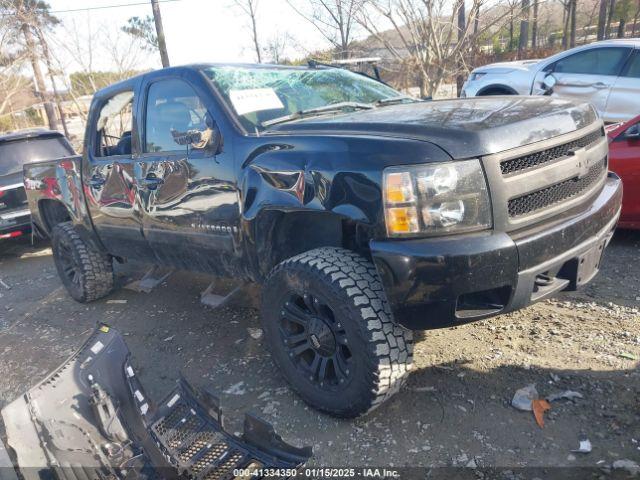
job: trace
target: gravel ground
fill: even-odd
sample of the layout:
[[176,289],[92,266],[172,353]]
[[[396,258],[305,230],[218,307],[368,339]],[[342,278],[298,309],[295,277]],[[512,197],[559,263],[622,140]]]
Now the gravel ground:
[[[85,306],[72,301],[60,285],[47,244],[4,243],[0,261],[0,311],[0,408],[7,404],[57,366],[83,342],[98,321],[105,322],[122,331],[134,356],[134,363],[149,394],[159,399],[172,387],[181,370],[197,385],[210,387],[219,393],[233,429],[239,430],[243,411],[252,411],[274,424],[278,432],[290,443],[315,446],[312,464],[327,466],[466,466],[515,468],[522,467],[596,467],[604,476],[615,460],[627,459],[640,462],[640,267],[638,261],[640,233],[618,232],[606,254],[603,269],[593,283],[580,292],[561,296],[514,313],[463,326],[421,333],[415,347],[415,368],[405,388],[389,402],[365,418],[354,421],[336,420],[308,408],[287,386],[271,362],[262,340],[257,310],[245,305],[214,311],[199,304],[199,293],[208,285],[207,277],[177,272],[150,295],[121,289],[102,300]],[[544,429],[538,428],[531,413],[516,410],[509,404],[516,390],[534,382],[541,397],[564,389],[580,392],[582,399],[552,401]],[[589,439],[594,449],[589,454],[573,453],[583,439]],[[119,273],[133,276],[137,270],[130,265]]]

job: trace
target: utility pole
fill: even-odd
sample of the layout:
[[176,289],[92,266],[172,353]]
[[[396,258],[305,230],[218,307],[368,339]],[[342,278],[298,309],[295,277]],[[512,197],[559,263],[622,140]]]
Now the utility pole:
[[54,130],[58,130],[58,124],[53,106],[47,97],[48,97],[43,76],[36,53],[36,49],[32,33],[27,23],[23,23],[21,28],[27,48],[31,64],[33,69],[35,82],[46,113],[50,129]]
[[158,0],[151,0],[151,2],[156,31],[162,64],[163,68],[166,68],[170,66],[169,58],[167,50],[165,38],[163,28],[161,15]]

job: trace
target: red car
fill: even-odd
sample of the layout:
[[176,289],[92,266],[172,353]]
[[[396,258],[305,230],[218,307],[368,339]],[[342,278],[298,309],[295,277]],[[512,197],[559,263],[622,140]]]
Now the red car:
[[610,144],[609,169],[621,177],[624,190],[622,212],[618,226],[622,228],[640,229],[640,115],[627,122],[606,127]]

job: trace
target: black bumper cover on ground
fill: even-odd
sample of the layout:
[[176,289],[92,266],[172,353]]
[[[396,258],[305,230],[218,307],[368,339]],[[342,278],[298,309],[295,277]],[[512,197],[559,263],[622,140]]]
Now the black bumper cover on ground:
[[622,197],[622,186],[619,178],[610,172],[602,191],[593,201],[589,209],[578,213],[569,212],[555,222],[512,234],[488,232],[475,234],[426,239],[372,241],[370,245],[373,258],[383,283],[393,313],[398,322],[411,329],[430,329],[457,325],[517,309],[561,291],[573,290],[590,281],[598,270],[601,253],[611,237],[619,216]]
[[130,354],[120,333],[101,325],[77,353],[41,383],[2,410],[9,444],[17,456],[17,467],[24,479],[162,479],[167,478],[220,479],[233,478],[236,469],[296,469],[308,460],[311,454],[311,448],[296,448],[287,444],[275,433],[270,425],[250,415],[245,416],[243,436],[235,436],[226,432],[218,400],[209,393],[196,390],[183,379],[163,401],[157,404],[147,397],[129,361]]

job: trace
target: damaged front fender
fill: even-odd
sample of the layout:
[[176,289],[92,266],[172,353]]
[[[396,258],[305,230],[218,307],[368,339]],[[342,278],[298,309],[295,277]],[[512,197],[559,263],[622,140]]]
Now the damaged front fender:
[[115,330],[103,325],[94,332],[80,350],[42,382],[2,410],[8,440],[17,460],[17,467],[24,479],[141,479],[164,478],[215,479],[234,478],[236,470],[277,468],[292,471],[304,464],[311,456],[311,448],[296,448],[284,442],[267,423],[250,415],[245,416],[243,436],[235,436],[225,430],[223,417],[217,398],[210,393],[197,390],[183,378],[163,401],[156,403],[147,396],[130,363],[130,353],[121,335]]

